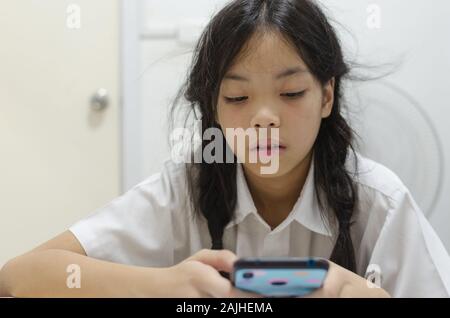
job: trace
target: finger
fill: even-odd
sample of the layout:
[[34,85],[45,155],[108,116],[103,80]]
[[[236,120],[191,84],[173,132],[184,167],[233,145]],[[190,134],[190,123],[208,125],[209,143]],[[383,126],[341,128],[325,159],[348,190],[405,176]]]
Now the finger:
[[342,268],[329,260],[329,269],[326,276],[321,288],[317,289],[311,293],[302,297],[307,298],[335,298],[340,297],[342,288],[346,285],[346,273],[342,271]]
[[232,271],[234,262],[237,260],[237,256],[229,250],[202,250],[190,258],[208,265],[214,268],[219,271],[224,271],[229,273]]
[[325,294],[322,287],[310,293],[299,297],[300,298],[325,298]]
[[340,291],[342,287],[346,280],[345,278],[345,274],[342,272],[340,267],[334,263],[328,260],[329,264],[329,268],[322,286],[321,288],[315,291],[316,293],[313,297],[321,297],[332,298],[339,297]]
[[248,292],[232,287],[227,297],[232,298],[264,298],[264,296],[263,295],[254,293]]
[[254,293],[248,292],[235,288],[230,281],[227,280],[220,277],[220,279],[216,280],[214,284],[207,284],[212,287],[210,287],[210,292],[213,297],[224,298],[261,298],[264,296]]
[[228,297],[233,287],[230,281],[222,277],[216,269],[208,265],[204,264],[205,268],[204,273],[199,279],[200,285],[200,289],[211,297],[222,298]]
[[230,281],[224,278],[212,267],[208,265],[203,264],[205,268],[204,269],[204,275],[199,278],[200,282],[200,289],[206,294],[212,297],[221,298],[260,298],[264,296],[257,294],[243,291],[238,289],[234,287]]

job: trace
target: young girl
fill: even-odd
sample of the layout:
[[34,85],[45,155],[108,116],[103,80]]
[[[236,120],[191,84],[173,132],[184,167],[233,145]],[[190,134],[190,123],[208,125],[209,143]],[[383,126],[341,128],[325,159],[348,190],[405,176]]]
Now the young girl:
[[[220,297],[253,295],[239,293],[218,271],[230,271],[237,257],[290,256],[314,256],[330,259],[330,269],[323,287],[310,296],[315,297],[397,297],[450,296],[450,259],[445,249],[406,188],[396,175],[383,166],[363,157],[352,150],[353,132],[341,114],[341,80],[349,72],[334,30],[319,7],[312,0],[235,0],[218,13],[207,27],[198,44],[183,96],[202,121],[202,132],[217,127],[224,133],[221,137],[236,155],[236,149],[225,133],[226,129],[279,129],[279,138],[257,139],[256,150],[260,153],[279,156],[279,167],[275,174],[261,174],[262,162],[222,163],[177,163],[168,159],[161,174],[153,175],[60,235],[28,253],[9,261],[0,273],[0,294],[18,296],[154,296],[185,297],[208,296]],[[80,268],[81,288],[68,288],[66,269],[72,264]],[[212,141],[203,140],[201,149],[205,150]],[[370,284],[366,278],[380,286]]]

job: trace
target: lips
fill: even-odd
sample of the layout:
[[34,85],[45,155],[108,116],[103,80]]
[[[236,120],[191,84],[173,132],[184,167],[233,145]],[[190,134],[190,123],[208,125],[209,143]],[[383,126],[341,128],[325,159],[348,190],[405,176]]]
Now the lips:
[[281,145],[268,145],[266,146],[258,146],[257,145],[256,150],[267,150],[265,149],[269,150],[274,149],[272,150],[279,149],[284,149],[285,147]]
[[263,150],[261,151],[268,150],[282,150],[286,148],[286,146],[280,142],[275,141],[271,140],[267,140],[266,142],[260,142],[249,149],[254,150]]

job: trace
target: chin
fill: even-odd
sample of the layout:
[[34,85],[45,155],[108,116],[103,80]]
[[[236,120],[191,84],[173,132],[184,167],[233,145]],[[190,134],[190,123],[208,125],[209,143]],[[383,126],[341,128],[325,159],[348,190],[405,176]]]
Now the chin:
[[[266,169],[271,168],[271,163],[265,164],[258,164],[260,163],[252,164],[244,164],[245,169],[255,175],[259,176],[259,177],[267,179],[280,177],[286,175],[292,169],[287,169],[288,167],[280,162],[278,166],[278,169],[272,173],[263,173],[264,169]],[[274,170],[275,166],[272,166],[274,168],[269,170]]]

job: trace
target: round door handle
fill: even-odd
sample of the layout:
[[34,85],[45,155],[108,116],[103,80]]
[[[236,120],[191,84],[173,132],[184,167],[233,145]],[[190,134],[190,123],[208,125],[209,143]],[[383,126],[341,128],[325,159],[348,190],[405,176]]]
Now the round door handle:
[[101,88],[96,91],[96,92],[92,97],[90,103],[92,110],[97,111],[101,111],[105,109],[109,105],[109,101],[107,89]]

